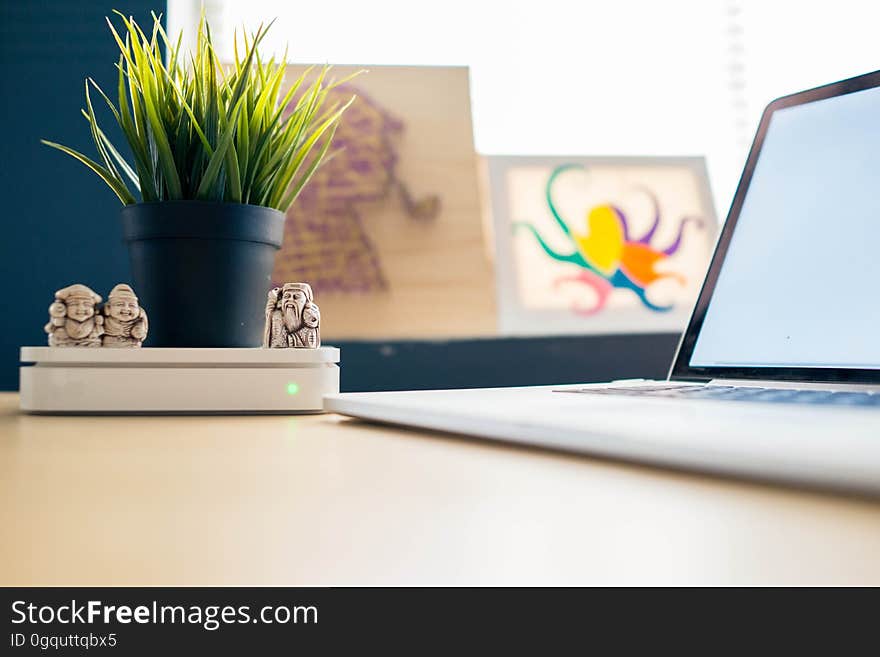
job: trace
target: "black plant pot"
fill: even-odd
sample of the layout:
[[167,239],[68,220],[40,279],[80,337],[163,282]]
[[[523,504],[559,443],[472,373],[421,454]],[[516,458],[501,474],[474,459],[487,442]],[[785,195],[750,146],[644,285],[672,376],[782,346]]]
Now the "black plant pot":
[[261,346],[265,304],[275,257],[283,238],[284,214],[274,209],[252,205],[195,201],[169,201],[125,206],[121,212],[124,238],[128,246],[135,290],[149,316],[149,331],[145,346],[160,347],[256,347]]

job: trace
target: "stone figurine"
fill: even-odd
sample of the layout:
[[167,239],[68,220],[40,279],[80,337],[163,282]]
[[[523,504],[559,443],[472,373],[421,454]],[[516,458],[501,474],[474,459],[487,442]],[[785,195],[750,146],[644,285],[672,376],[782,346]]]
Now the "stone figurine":
[[147,335],[148,323],[146,311],[139,306],[138,299],[130,286],[125,284],[117,284],[111,291],[103,308],[104,322],[104,334],[102,340],[102,346],[116,348],[140,348]]
[[104,318],[97,311],[96,306],[103,299],[86,285],[74,284],[55,292],[55,300],[49,307],[50,321],[43,327],[48,336],[48,345],[55,347],[100,347],[102,343],[101,338],[104,332]]
[[263,348],[318,348],[320,344],[320,311],[315,303],[311,286],[305,283],[285,283],[282,287],[269,290],[265,314],[265,323]]
[[301,326],[294,334],[295,347],[312,348],[318,348],[320,345],[320,334],[319,330],[320,320],[320,312],[318,306],[313,302],[309,302],[303,310]]

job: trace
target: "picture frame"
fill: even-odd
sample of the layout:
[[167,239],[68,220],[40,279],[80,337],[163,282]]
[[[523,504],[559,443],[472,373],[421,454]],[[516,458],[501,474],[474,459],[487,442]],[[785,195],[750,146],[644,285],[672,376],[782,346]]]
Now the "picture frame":
[[704,156],[537,156],[493,155],[486,158],[494,240],[499,334],[524,335],[676,332],[684,329],[706,272],[719,228],[711,194]]

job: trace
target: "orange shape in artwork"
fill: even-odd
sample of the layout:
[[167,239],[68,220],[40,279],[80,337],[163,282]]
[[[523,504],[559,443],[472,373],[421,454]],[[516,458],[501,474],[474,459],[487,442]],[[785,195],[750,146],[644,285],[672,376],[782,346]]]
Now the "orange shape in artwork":
[[664,253],[654,250],[650,246],[639,243],[627,243],[623,245],[621,260],[621,268],[631,280],[642,287],[646,287],[657,280],[664,278],[673,278],[684,284],[684,279],[681,275],[674,273],[660,273],[655,270],[655,263],[667,257]]

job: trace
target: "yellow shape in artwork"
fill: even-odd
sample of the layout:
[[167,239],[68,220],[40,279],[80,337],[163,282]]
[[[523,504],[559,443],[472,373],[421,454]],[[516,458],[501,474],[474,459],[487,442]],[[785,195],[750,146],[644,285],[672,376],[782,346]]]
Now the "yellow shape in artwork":
[[576,242],[586,260],[604,274],[611,275],[618,268],[622,255],[625,240],[622,222],[610,205],[599,205],[590,210],[587,219],[588,235],[575,235]]

